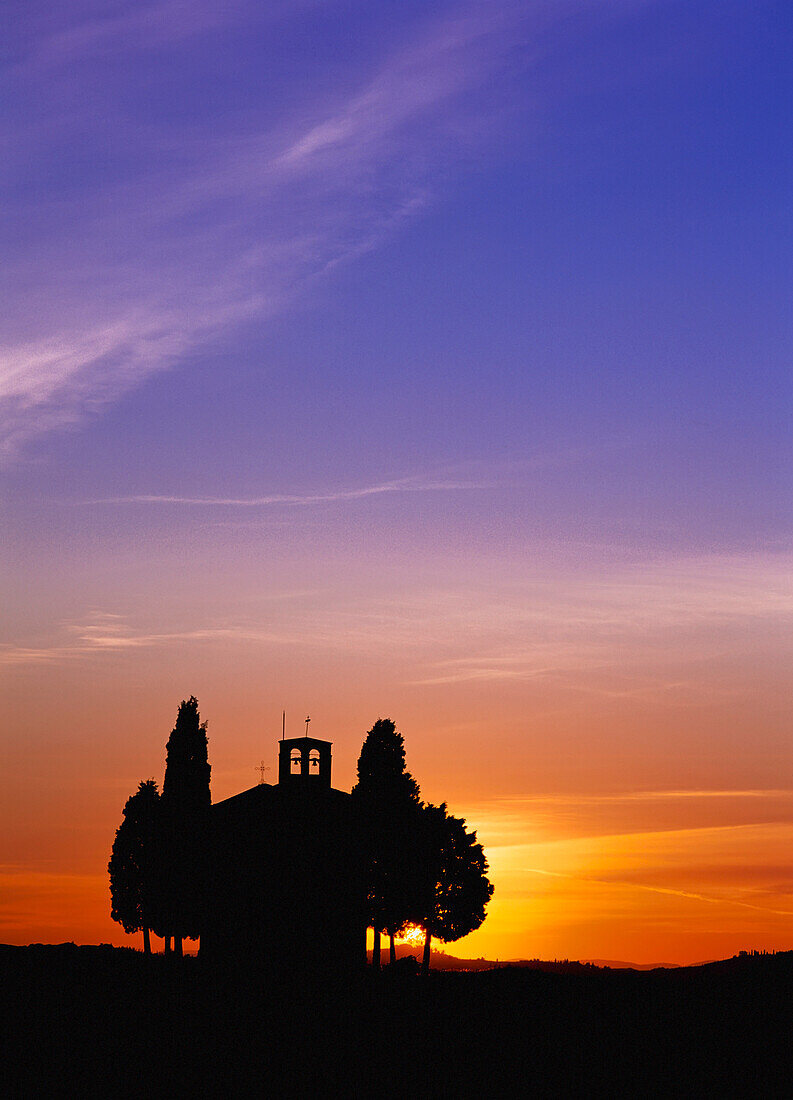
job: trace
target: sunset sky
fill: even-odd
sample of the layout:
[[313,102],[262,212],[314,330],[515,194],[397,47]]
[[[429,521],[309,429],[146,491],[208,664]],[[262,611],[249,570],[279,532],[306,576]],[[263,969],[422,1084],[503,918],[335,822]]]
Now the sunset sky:
[[0,942],[140,942],[111,921],[106,865],[123,804],[142,778],[163,778],[165,744],[181,699],[194,693],[207,720],[214,801],[254,785],[261,758],[275,771],[282,708],[293,736],[310,713],[312,734],[334,741],[333,786],[350,790],[363,736],[380,715],[395,719],[423,796],[466,818],[486,848],[496,892],[481,930],[447,949],[459,955],[693,962],[754,948],[793,949],[793,795],[791,515],[792,8],[781,0],[400,0],[141,0],[11,0],[0,73],[4,231],[0,395],[0,729]]

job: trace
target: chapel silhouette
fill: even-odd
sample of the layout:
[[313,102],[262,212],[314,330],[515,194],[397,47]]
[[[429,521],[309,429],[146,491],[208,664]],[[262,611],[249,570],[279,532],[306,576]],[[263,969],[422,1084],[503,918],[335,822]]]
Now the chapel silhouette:
[[263,783],[212,806],[210,814],[206,910],[200,950],[201,956],[218,962],[250,961],[278,969],[343,970],[362,966],[365,960],[366,911],[360,828],[353,796],[331,787],[331,742],[305,736],[279,741],[278,784]]

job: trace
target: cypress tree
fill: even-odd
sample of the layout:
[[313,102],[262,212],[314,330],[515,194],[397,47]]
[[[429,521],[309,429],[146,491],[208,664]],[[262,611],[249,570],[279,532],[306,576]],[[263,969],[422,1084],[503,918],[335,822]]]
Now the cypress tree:
[[412,880],[416,863],[412,855],[419,805],[419,786],[406,767],[403,737],[391,719],[378,719],[364,741],[358,763],[358,781],[352,792],[358,804],[365,825],[369,920],[374,932],[372,965],[379,969],[381,936],[384,931],[390,936],[392,962],[395,958],[394,935],[414,916]]
[[200,721],[197,698],[192,696],[180,703],[175,724],[167,744],[166,766],[161,801],[163,824],[161,878],[163,935],[174,937],[174,950],[181,956],[183,937],[195,939],[200,935],[203,874],[210,804],[210,766],[208,762],[207,723]]

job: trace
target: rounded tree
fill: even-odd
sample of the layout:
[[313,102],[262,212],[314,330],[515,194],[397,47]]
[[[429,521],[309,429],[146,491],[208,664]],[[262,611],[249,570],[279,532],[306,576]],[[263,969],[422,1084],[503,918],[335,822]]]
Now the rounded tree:
[[144,954],[151,954],[150,931],[156,924],[157,889],[156,884],[156,856],[160,818],[160,797],[155,780],[151,779],[139,784],[138,791],[128,799],[124,807],[122,822],[116,832],[109,865],[112,919],[121,923],[127,935],[143,930]]
[[422,917],[416,922],[426,931],[422,967],[424,973],[429,972],[431,939],[435,937],[443,943],[456,941],[479,927],[485,919],[485,908],[494,890],[487,876],[488,864],[481,844],[476,841],[476,831],[467,831],[465,820],[448,814],[446,804],[436,805],[428,804],[422,808],[422,864],[421,873],[423,881]]

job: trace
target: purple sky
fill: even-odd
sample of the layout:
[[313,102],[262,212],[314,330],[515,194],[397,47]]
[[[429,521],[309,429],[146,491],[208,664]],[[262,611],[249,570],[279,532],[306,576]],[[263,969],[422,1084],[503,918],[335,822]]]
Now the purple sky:
[[[454,4],[288,4],[210,3],[16,5],[4,74],[6,141],[5,347],[0,378],[0,433],[13,495],[257,497],[356,490],[397,478],[474,480],[537,491],[540,518],[553,524],[635,522],[708,544],[778,536],[786,529],[783,447],[788,441],[790,236],[789,71],[782,4],[620,3]],[[53,483],[52,465],[68,469],[67,484]],[[511,464],[551,469],[542,479]]]

